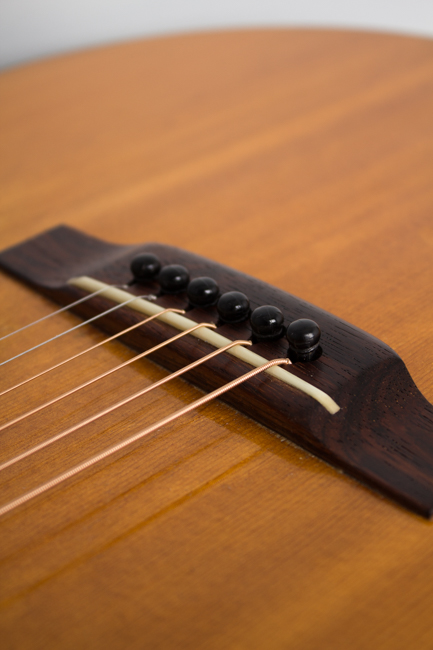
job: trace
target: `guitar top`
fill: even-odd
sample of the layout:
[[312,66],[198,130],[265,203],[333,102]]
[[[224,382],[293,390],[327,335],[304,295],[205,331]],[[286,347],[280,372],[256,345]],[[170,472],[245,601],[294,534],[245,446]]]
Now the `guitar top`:
[[[185,309],[188,320],[217,324],[215,333],[230,340],[245,339],[260,358],[292,357],[286,371],[326,395],[337,407],[331,411],[301,390],[265,373],[157,431],[0,517],[0,622],[5,648],[395,648],[433,647],[433,530],[429,518],[433,505],[433,221],[433,122],[433,44],[427,40],[378,35],[285,30],[188,36],[139,42],[54,59],[5,73],[1,79],[3,132],[1,249],[2,336],[46,315],[87,293],[72,277],[90,276],[93,282],[122,285],[131,281],[130,263],[140,251],[158,255],[163,265],[183,264],[192,277],[211,276],[221,292],[242,291],[251,301],[243,319],[226,320],[222,308],[192,306],[186,292],[160,294],[159,282],[129,283],[128,294],[156,293],[155,305]],[[175,379],[97,420],[97,413],[166,377],[168,373],[209,353],[213,346],[190,335],[110,375],[109,370],[173,335],[172,326],[155,321],[79,357],[81,351],[139,320],[126,306],[100,321],[98,329],[85,325],[21,357],[19,353],[74,326],[114,304],[102,294],[0,342],[0,362],[18,356],[1,368],[0,393],[72,355],[77,359],[2,396],[1,424],[18,421],[1,431],[0,464],[89,418],[90,424],[0,472],[3,505],[153,424],[250,369],[228,351],[181,378]],[[286,340],[286,326],[303,317],[320,324],[320,343],[304,357]],[[254,329],[252,312],[265,303],[279,308],[285,325],[269,340]],[[22,420],[19,416],[69,390],[72,395]],[[108,376],[80,393],[71,390],[101,373]]]

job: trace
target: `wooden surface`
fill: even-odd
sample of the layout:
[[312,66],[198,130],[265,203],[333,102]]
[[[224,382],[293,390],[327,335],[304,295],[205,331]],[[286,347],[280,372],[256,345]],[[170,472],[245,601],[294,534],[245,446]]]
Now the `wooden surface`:
[[[234,267],[306,299],[382,339],[400,354],[425,397],[433,402],[433,260],[433,42],[426,40],[367,34],[286,31],[187,36],[134,43],[51,60],[5,73],[0,81],[2,132],[1,248],[62,222],[119,243],[157,241],[177,245]],[[7,648],[281,648],[430,649],[433,644],[433,525],[404,511],[222,404],[213,404],[153,437],[120,458],[8,516],[1,523],[0,559],[2,644]],[[72,443],[40,455],[39,465],[24,465],[2,476],[2,500],[16,494],[201,394],[181,381],[77,436]],[[97,390],[2,436],[2,458],[164,375],[164,371],[150,363],[126,371]],[[2,419],[8,419],[41,399],[130,357],[132,351],[112,343],[93,356],[91,364],[78,364],[52,378],[44,388],[34,386],[2,402]],[[1,276],[3,333],[52,310],[50,303],[8,277]],[[1,374],[1,386],[100,339],[98,332],[72,335],[66,347],[34,354],[31,364],[18,363]],[[1,358],[77,321],[66,314],[38,330],[10,340]]]
[[[320,351],[317,359],[304,362],[294,359],[287,375],[304,381],[304,389],[315,387],[333,403],[335,410],[324,409],[324,403],[266,374],[261,374],[222,396],[221,400],[259,423],[416,513],[430,519],[433,513],[433,407],[417,389],[402,360],[391,348],[370,334],[303,300],[254,278],[178,248],[160,244],[112,245],[65,226],[59,226],[0,253],[0,268],[62,305],[72,305],[71,310],[109,335],[121,332],[143,321],[143,315],[129,306],[113,311],[113,301],[102,293],[80,303],[86,293],[67,281],[73,277],[91,276],[108,286],[129,286],[120,299],[151,294],[161,309],[169,307],[185,310],[190,324],[212,323],[225,342],[242,340],[253,343],[248,350],[263,360],[284,359],[288,356],[287,326],[300,318],[308,318],[321,326]],[[162,265],[181,264],[194,279],[207,275],[216,281],[222,294],[228,291],[240,291],[248,297],[251,310],[264,305],[272,305],[279,308],[286,326],[277,340],[257,341],[252,335],[251,317],[236,323],[221,322],[217,306],[195,308],[190,305],[185,290],[175,295],[161,294],[158,280],[131,285],[131,261],[143,251],[156,255]],[[183,369],[214,351],[214,347],[192,336],[185,336],[164,346],[179,330],[157,320],[126,333],[119,340],[141,353],[160,348],[148,357],[172,372]],[[198,388],[210,392],[236,380],[251,369],[250,364],[223,353],[198,366],[184,377]],[[81,357],[82,364],[92,357]],[[58,346],[57,340],[47,347]]]

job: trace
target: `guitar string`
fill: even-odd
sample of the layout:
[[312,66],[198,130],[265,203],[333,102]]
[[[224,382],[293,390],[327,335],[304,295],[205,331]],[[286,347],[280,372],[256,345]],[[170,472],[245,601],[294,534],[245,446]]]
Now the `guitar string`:
[[84,383],[70,390],[27,412],[0,426],[1,431],[33,415],[88,386],[104,378],[138,360],[183,337],[202,327],[216,329],[216,325],[212,323],[200,323],[187,330],[183,331],[167,340],[157,345],[152,348],[141,353],[111,369]]
[[132,298],[118,304],[117,304],[109,309],[81,322],[77,325],[56,335],[56,336],[50,338],[0,363],[0,366],[2,366],[53,341],[58,339],[65,335],[77,330],[82,327],[104,316],[109,314],[123,306],[125,306],[141,298],[146,298],[150,296],[136,296]]
[[96,414],[87,418],[37,445],[18,455],[0,465],[0,471],[1,471],[28,457],[76,431],[81,428],[101,418],[119,408],[176,378],[222,353],[237,345],[252,345],[251,341],[243,340],[236,340],[223,347],[216,350],[153,383],[137,392],[110,406]]
[[[7,334],[0,337],[0,341],[1,341],[20,332],[41,322],[80,304],[101,293],[106,289],[102,288],[93,292],[89,295],[87,295],[63,307],[17,329]],[[122,284],[120,285],[110,285],[110,288],[129,289],[128,285]]]
[[144,319],[129,327],[78,353],[22,381],[0,392],[0,397],[46,374],[78,358],[83,355],[88,353],[105,344],[116,339],[125,334],[143,325],[165,313],[169,312],[181,314],[185,314],[185,310],[170,308],[168,308],[160,312]]
[[[297,376],[280,367],[273,367],[266,372],[288,385],[302,392],[317,401],[331,414],[335,414],[340,410],[339,406],[327,393]],[[240,346],[231,349],[228,353],[253,366],[258,367],[268,360],[249,349]],[[217,348],[226,344],[231,340],[216,331],[211,331],[204,328],[193,335],[197,338]],[[76,278],[70,278],[69,283],[86,291],[93,291],[104,286],[101,282],[89,277],[84,276]],[[176,314],[169,314],[161,320],[179,330],[186,330],[195,323],[187,317]],[[132,308],[147,315],[152,314],[162,309],[156,304],[140,298],[134,304]],[[107,297],[116,302],[123,302],[129,294],[123,290],[107,288]]]
[[5,514],[36,497],[66,480],[128,446],[165,425],[177,419],[191,411],[203,405],[258,374],[274,366],[291,363],[288,358],[271,360],[259,367],[252,370],[186,406],[119,443],[108,448],[102,452],[73,467],[67,471],[19,497],[1,507],[0,508],[0,516]]

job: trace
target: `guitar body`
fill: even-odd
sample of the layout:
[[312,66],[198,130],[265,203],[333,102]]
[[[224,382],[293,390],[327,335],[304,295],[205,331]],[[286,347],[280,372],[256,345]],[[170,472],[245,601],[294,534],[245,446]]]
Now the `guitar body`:
[[[117,244],[159,241],[220,262],[297,296],[381,339],[399,354],[424,397],[433,403],[433,81],[433,43],[427,40],[378,35],[308,31],[260,31],[157,39],[75,54],[4,73],[0,81],[3,127],[1,249],[63,223]],[[365,649],[430,649],[433,644],[433,524],[381,496],[224,403],[213,402],[0,519],[0,623],[3,648],[132,648]],[[41,453],[0,473],[2,504],[201,396],[198,388],[178,378]],[[1,433],[0,460],[7,459],[167,374],[152,361],[142,361]],[[1,398],[1,423],[133,356],[132,350],[114,341],[48,375],[44,383],[36,381]],[[2,368],[0,390],[103,339],[99,330],[83,328]],[[3,272],[0,281],[2,316],[0,336],[51,312],[54,304]],[[1,361],[80,322],[76,315],[64,313],[0,343]]]

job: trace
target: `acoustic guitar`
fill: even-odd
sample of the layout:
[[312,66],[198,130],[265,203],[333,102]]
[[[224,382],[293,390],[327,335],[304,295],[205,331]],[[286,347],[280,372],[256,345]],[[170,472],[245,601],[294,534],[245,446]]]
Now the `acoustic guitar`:
[[[433,376],[433,253],[433,82],[433,44],[427,40],[376,34],[278,30],[195,35],[136,42],[64,56],[3,73],[1,81],[2,163],[1,268],[1,376],[0,465],[70,428],[74,433],[1,470],[1,507],[177,412],[250,368],[228,351],[194,373],[166,381],[168,373],[208,352],[207,344],[189,334],[157,355],[131,362],[141,345],[138,335],[105,341],[115,330],[138,322],[124,306],[94,328],[81,320],[112,305],[102,294],[46,319],[60,304],[79,299],[100,285],[67,284],[72,277],[86,275],[165,308],[187,309],[181,317],[213,324],[231,340],[242,339],[264,358],[291,357],[287,372],[323,392],[337,405],[332,413],[301,390],[265,373],[176,419],[0,516],[0,551],[2,648],[358,648],[427,649],[433,646],[433,573],[431,480]],[[264,302],[279,305],[286,321],[272,340],[262,340],[249,309],[241,323],[225,319],[222,308],[199,308],[183,293],[162,292],[154,279],[133,283],[129,263],[142,251],[157,252],[163,264],[182,263],[193,275],[216,276],[222,292],[237,290],[249,295],[252,310]],[[284,336],[289,320],[314,316],[323,331],[320,343],[307,359]],[[172,326],[151,324],[144,335],[147,347],[173,336]],[[73,356],[77,358],[32,381],[25,380]],[[133,401],[128,398],[157,382],[161,385]],[[70,391],[70,395],[37,412],[38,406]],[[121,400],[125,405],[101,417],[96,416]],[[357,348],[346,339],[357,331]],[[374,346],[376,362],[366,359]]]

